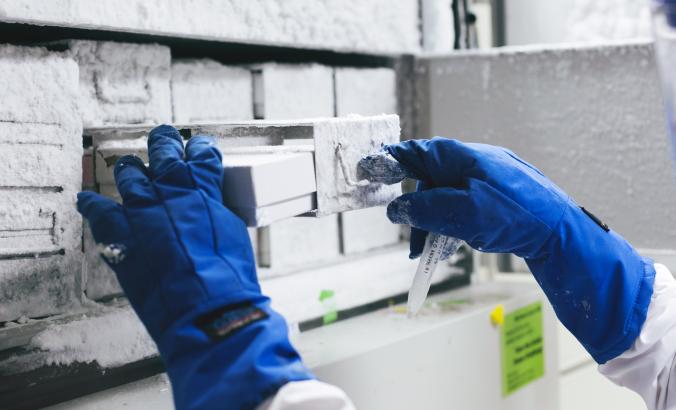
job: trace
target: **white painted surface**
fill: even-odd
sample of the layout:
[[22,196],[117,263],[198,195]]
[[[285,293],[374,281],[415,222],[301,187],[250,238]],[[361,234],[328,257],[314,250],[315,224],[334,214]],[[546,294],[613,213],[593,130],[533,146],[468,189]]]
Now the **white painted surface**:
[[154,44],[137,44],[78,40],[70,42],[68,54],[78,62],[80,75],[80,109],[84,127],[92,127],[110,124],[161,123],[171,121],[170,71],[170,51],[168,47]]
[[187,123],[205,121],[219,121],[233,119],[244,120],[253,119],[253,106],[252,75],[250,70],[240,67],[227,66],[211,60],[180,60],[172,62],[171,85],[171,94],[174,123]]
[[38,3],[28,0],[11,0],[0,3],[0,15],[3,21],[152,34],[175,37],[194,38],[221,41],[269,44],[305,48],[310,47],[315,48],[370,52],[416,52],[419,48],[418,9],[416,0],[397,0],[396,4],[388,0],[344,0],[339,2],[328,0],[263,0],[259,1],[241,0],[200,0],[188,2],[166,2],[162,0],[106,0],[93,3],[87,0],[63,0],[51,3]]
[[676,200],[676,189],[659,88],[651,44],[639,42],[613,46],[539,49],[507,49],[476,53],[460,53],[450,56],[425,59],[420,65],[425,72],[420,81],[430,78],[423,103],[428,107],[422,112],[420,137],[439,135],[505,146],[536,166],[576,200],[639,248],[667,249],[676,244],[676,221],[673,217],[673,205]]
[[560,380],[560,410],[595,410],[602,409],[625,410],[638,410],[647,408],[640,396],[628,389],[615,385],[598,372],[596,363],[590,363],[563,375]]
[[[506,398],[501,395],[499,330],[490,324],[489,314],[496,304],[503,304],[507,312],[543,298],[532,285],[514,284],[485,284],[436,295],[416,319],[411,320],[395,309],[385,309],[296,335],[294,341],[306,363],[321,379],[342,388],[360,409],[438,409],[557,410],[559,401],[556,343],[553,313],[549,308],[544,311],[545,375]],[[157,409],[171,407],[168,384],[162,375],[55,406],[51,410],[70,409]],[[465,304],[454,305],[453,309],[437,310],[433,304],[450,300],[466,300]]]
[[[74,207],[75,195],[82,183],[82,125],[77,110],[78,67],[73,61],[60,54],[37,48],[0,46],[0,73],[3,102],[0,106],[0,152],[4,153],[0,165],[0,257],[0,322],[25,317],[43,316],[62,312],[76,303],[76,277],[80,269],[80,256],[81,220]],[[36,254],[61,251],[63,255],[35,257]]]
[[[408,247],[402,244],[401,246],[356,257],[342,259],[340,263],[319,265],[281,277],[265,277],[266,273],[261,270],[260,275],[264,276],[261,282],[262,291],[272,298],[273,307],[285,316],[288,322],[295,323],[323,316],[326,310],[318,298],[322,290],[332,290],[335,294],[334,298],[338,310],[344,310],[375,301],[406,293],[410,287],[418,261],[408,259]],[[433,284],[463,272],[442,262],[433,276]]]
[[559,370],[563,373],[570,371],[576,367],[584,365],[588,365],[594,363],[592,358],[572,334],[560,323],[558,323],[557,330],[557,334],[559,350]]
[[354,402],[357,408],[372,409],[520,409],[557,409],[558,400],[555,327],[551,310],[544,308],[545,376],[506,398],[502,397],[499,338],[500,331],[491,324],[489,314],[497,304],[503,304],[507,312],[543,298],[542,294],[530,285],[508,284],[476,285],[432,297],[432,302],[463,300],[467,301],[448,310],[435,311],[430,303],[414,321],[395,310],[383,310],[301,334],[295,341],[306,362],[322,380],[340,386]]

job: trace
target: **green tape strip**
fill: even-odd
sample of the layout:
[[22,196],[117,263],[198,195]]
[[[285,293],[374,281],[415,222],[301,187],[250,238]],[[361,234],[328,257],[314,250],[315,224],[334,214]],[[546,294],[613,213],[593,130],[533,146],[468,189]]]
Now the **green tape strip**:
[[334,297],[336,293],[332,290],[321,290],[319,297],[319,301],[322,302],[325,312],[323,316],[323,324],[326,325],[330,324],[338,320],[338,312],[336,304]]

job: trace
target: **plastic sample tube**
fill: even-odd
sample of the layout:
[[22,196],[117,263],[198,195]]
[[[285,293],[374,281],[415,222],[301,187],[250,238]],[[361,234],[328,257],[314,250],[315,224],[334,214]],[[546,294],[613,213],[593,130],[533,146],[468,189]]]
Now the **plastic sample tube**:
[[435,271],[448,238],[442,235],[430,233],[427,236],[417,269],[410,289],[408,295],[407,306],[408,316],[411,317],[415,316],[423,305],[425,301],[431,285],[432,276]]
[[[446,259],[456,253],[462,242],[461,240],[433,233],[428,233],[419,263],[408,296],[407,309],[409,318],[415,316],[423,305],[430,289],[432,277],[440,260]],[[364,157],[360,162],[359,167],[362,177],[372,183],[394,184],[400,182],[407,177],[414,178],[395,158],[384,151]]]

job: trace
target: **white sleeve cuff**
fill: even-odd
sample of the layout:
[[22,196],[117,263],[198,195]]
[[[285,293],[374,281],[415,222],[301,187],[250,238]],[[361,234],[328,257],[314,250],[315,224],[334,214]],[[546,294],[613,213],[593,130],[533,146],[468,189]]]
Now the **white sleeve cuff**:
[[[642,396],[649,410],[671,410],[676,409],[676,377],[669,377],[675,372],[674,365],[674,358],[676,354],[676,281],[666,267],[660,264],[655,264],[656,273],[651,300],[645,321],[638,337],[630,348],[619,356],[599,367],[599,371],[616,384],[627,387]],[[667,394],[671,388],[672,394]]]
[[318,409],[327,410],[355,410],[355,407],[345,393],[340,389],[332,385],[315,380],[307,380],[309,381],[291,382],[286,384],[278,391],[276,395],[259,406],[257,410],[314,410]]

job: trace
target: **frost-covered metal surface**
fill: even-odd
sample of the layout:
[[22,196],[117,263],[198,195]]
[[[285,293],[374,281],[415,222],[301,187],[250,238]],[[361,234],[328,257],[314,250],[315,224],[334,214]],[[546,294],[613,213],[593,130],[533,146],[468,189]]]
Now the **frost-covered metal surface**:
[[83,282],[85,286],[84,292],[87,297],[92,300],[98,300],[113,296],[119,296],[123,295],[123,291],[119,283],[115,274],[100,255],[99,250],[87,223],[85,222],[83,230],[83,242],[84,260],[82,267]]
[[79,87],[81,117],[85,128],[110,124],[161,123],[171,121],[172,113],[170,89],[171,61],[170,51],[168,47],[155,44],[138,44],[79,40],[69,42],[67,54],[78,62],[80,82]]
[[253,119],[252,84],[252,75],[250,70],[242,67],[227,66],[212,60],[204,59],[196,60],[177,60],[172,63],[171,72],[171,96],[174,122],[183,123],[226,120],[228,119],[243,120]]
[[506,146],[539,168],[572,196],[577,202],[593,212],[636,246],[646,248],[673,249],[676,242],[676,207],[676,189],[651,43],[638,42],[628,44],[597,47],[540,49],[536,48],[508,49],[483,53],[461,53],[451,56],[419,60],[417,81],[421,91],[419,102],[422,108],[419,122],[421,138],[437,135]]
[[389,68],[350,68],[340,67],[335,69],[335,104],[336,116],[340,117],[352,114],[363,115],[397,114],[396,79],[396,74],[394,70]]
[[[395,114],[397,110],[397,99],[396,74],[393,69],[385,68],[335,68],[335,89],[336,115],[340,117],[352,114],[364,115]],[[345,254],[353,254],[394,244],[399,242],[400,226],[393,224],[387,219],[385,207],[375,207],[366,209],[345,212],[341,215],[342,249]]]
[[333,69],[328,66],[316,64],[282,64],[270,63],[253,67],[255,73],[260,73],[254,76],[254,102],[256,118],[271,120],[281,120],[323,117],[331,117],[335,114]]
[[[298,65],[269,63],[254,67],[254,109],[256,118],[273,119],[286,119],[320,117],[329,118],[335,116],[334,76],[332,67],[316,64],[302,64]],[[316,265],[333,261],[340,256],[338,215],[332,215],[321,218],[295,218],[275,223],[259,231],[258,242],[259,263],[269,269],[262,269],[259,273],[261,277],[267,277],[287,274],[291,270],[310,265]]]
[[161,374],[127,384],[73,400],[45,408],[44,410],[155,410],[165,410],[172,409],[174,405],[170,383],[166,374]]
[[[115,367],[158,355],[156,346],[132,309],[128,306],[117,308],[99,308],[88,316],[84,315],[78,319],[64,324],[52,325],[45,328],[31,339],[30,346],[38,351],[29,362],[23,363],[24,367],[37,367],[45,365],[69,365],[75,363],[90,363],[95,362],[103,368]],[[10,359],[2,365],[12,364],[12,359]],[[16,358],[20,363],[23,358]]]
[[0,322],[27,317],[43,316],[62,312],[77,301],[77,289],[79,278],[81,221],[74,207],[75,195],[81,186],[82,162],[81,122],[77,109],[78,68],[75,62],[61,55],[38,48],[0,46],[0,76],[3,86],[3,102],[0,106],[0,150],[3,154],[0,168]]
[[366,154],[380,151],[383,144],[398,143],[400,134],[399,119],[395,114],[369,117],[352,117],[314,122],[315,158],[315,169],[317,181],[317,207],[319,215],[328,215],[333,213],[381,205],[385,205],[401,194],[401,187],[397,185],[369,184],[365,185],[353,185],[358,175],[357,166],[362,157]]
[[301,47],[370,52],[415,52],[419,50],[418,11],[418,0],[340,0],[199,0],[187,2],[156,0],[108,0],[92,2],[88,0],[63,0],[52,2],[38,2],[27,0],[8,0],[0,3],[0,21],[143,33],[213,40],[245,42]]

